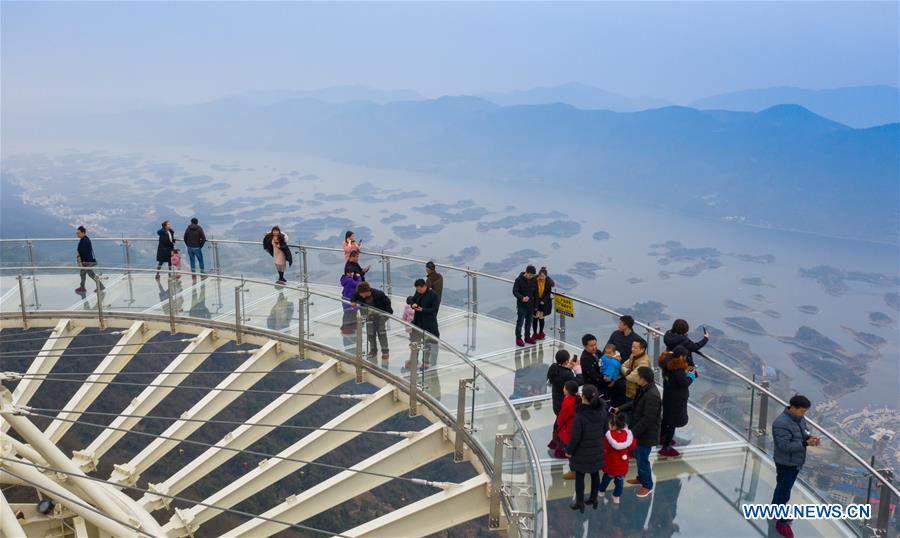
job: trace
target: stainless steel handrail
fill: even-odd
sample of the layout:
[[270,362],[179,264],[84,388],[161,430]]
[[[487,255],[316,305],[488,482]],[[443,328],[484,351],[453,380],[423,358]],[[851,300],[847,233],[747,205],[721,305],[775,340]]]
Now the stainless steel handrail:
[[[808,423],[850,456],[880,482],[887,485],[894,495],[900,496],[900,490],[863,458],[857,454],[844,443],[823,427],[811,419],[807,419]],[[727,372],[761,393],[786,406],[787,402],[776,394],[734,369],[708,354],[697,352],[711,363]],[[436,266],[471,275],[479,276],[513,285],[515,280],[435,261]],[[590,308],[604,312],[612,316],[620,317],[621,313],[600,304],[567,294],[559,294]],[[400,255],[389,254],[382,252],[360,251],[364,254],[424,264],[429,260]],[[0,243],[25,243],[29,241],[73,241],[77,238],[42,238],[40,239],[0,239]],[[344,253],[342,248],[292,244],[288,245],[293,248]],[[92,241],[157,241],[157,238],[92,238]],[[243,244],[260,245],[259,241],[211,239],[211,241],[228,244]],[[648,324],[635,320],[636,325],[658,336],[664,336],[662,331]]]
[[[540,465],[540,459],[530,434],[510,401],[491,378],[483,373],[472,360],[445,341],[423,330],[400,318],[385,312],[379,312],[380,315],[413,331],[428,334],[428,339],[435,342],[455,355],[480,376],[501,400],[516,424],[516,428],[523,436],[528,451],[531,455],[536,467],[534,475],[537,481],[536,488],[541,507],[542,535],[547,537],[546,490]],[[271,286],[272,282],[252,278],[223,275],[207,275],[180,270],[181,275],[189,275],[237,282],[242,286],[249,283]],[[279,285],[279,289],[297,291],[305,294],[318,296],[344,304],[352,304],[340,295],[334,295],[300,286]],[[80,271],[80,266],[23,266],[15,267],[0,267],[0,273],[18,270],[39,271],[43,270]],[[155,274],[159,272],[154,269],[128,268],[121,267],[94,266],[94,269],[101,272]],[[502,473],[502,468],[493,471]],[[107,238],[92,239],[93,240],[107,240]],[[490,447],[483,447],[488,453]],[[378,368],[377,364],[369,367]],[[7,242],[10,240],[0,240],[0,242]],[[258,242],[242,242],[253,244]],[[448,408],[448,412],[454,412]]]

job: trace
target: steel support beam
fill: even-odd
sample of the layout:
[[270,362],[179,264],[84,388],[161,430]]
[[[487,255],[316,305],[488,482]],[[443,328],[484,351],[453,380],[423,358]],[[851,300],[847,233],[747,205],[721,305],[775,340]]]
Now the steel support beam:
[[[278,454],[278,458],[290,458],[294,460],[313,461],[347,443],[360,434],[351,431],[330,431],[335,428],[348,430],[365,431],[404,410],[405,402],[398,398],[398,391],[392,387],[384,387],[327,423],[319,430],[312,432]],[[257,467],[203,501],[207,504],[230,508],[305,466],[302,462],[273,458],[259,462]],[[176,513],[163,528],[171,536],[186,536],[197,530],[200,525],[219,514],[220,510],[198,505],[186,510],[176,509]],[[140,502],[145,506],[157,501],[146,495]]]
[[[69,344],[84,328],[73,325],[68,319],[62,319],[57,324],[40,350],[28,368],[25,379],[20,380],[13,392],[13,405],[26,405],[41,385],[43,376],[51,371]],[[0,426],[0,431],[8,431],[9,423],[3,422]]]
[[2,492],[0,492],[0,536],[14,538],[27,536],[24,530],[19,523],[13,511]]
[[[142,419],[126,415],[147,415],[175,389],[156,386],[158,387],[147,387],[123,409],[121,415],[114,419],[107,429],[103,430],[86,449],[73,452],[73,458],[85,472],[94,470],[99,459],[119,441],[126,433],[118,429],[130,430]],[[213,329],[203,329],[165,369],[152,381],[151,385],[179,385],[191,374],[185,373],[174,374],[170,372],[192,372],[198,367],[217,349],[227,341],[223,339],[216,339]]]
[[404,507],[342,533],[341,536],[364,538],[410,536],[427,536],[488,514],[488,490],[490,479],[489,475],[482,474]]
[[[87,381],[112,381],[115,376],[102,374],[115,374],[122,370],[145,343],[155,335],[156,331],[149,330],[142,321],[136,321],[121,337],[117,343],[89,377]],[[53,443],[57,443],[70,428],[73,424],[59,419],[77,420],[81,415],[108,386],[100,383],[84,383],[63,407],[68,412],[60,412],[47,429],[45,433]]]
[[[289,497],[282,503],[260,515],[269,518],[298,523],[388,482],[392,479],[357,471],[369,471],[391,476],[402,476],[453,451],[453,446],[447,439],[445,428],[442,424],[433,424],[415,435],[394,445],[301,493]],[[274,534],[286,529],[284,525],[260,519],[252,519],[223,535],[229,537],[250,537],[257,538]]]
[[[245,371],[270,371],[288,356],[278,352],[279,343],[270,339],[232,373],[181,416],[187,419],[211,419],[241,395],[241,391],[251,387],[266,375],[265,373],[245,373]],[[185,439],[203,425],[201,422],[179,420],[170,425],[161,435],[165,437],[177,439],[155,439],[138,454],[125,464],[115,465],[110,480],[123,485],[132,485],[136,483],[141,473],[178,445],[180,440]],[[227,391],[220,389],[237,389]]]
[[[255,426],[244,424],[228,433],[212,447],[180,469],[171,477],[159,484],[153,484],[154,491],[172,495],[176,495],[212,472],[239,453],[229,449],[245,449],[267,434],[273,431],[274,427],[264,426]],[[319,400],[319,397],[312,397],[301,394],[287,394],[279,397],[246,421],[247,423],[282,424]],[[341,384],[352,379],[349,375],[338,371],[338,362],[333,359],[324,364],[313,374],[306,377],[288,390],[294,393],[326,394]],[[152,510],[167,508],[169,499],[146,493],[147,501],[141,503]]]

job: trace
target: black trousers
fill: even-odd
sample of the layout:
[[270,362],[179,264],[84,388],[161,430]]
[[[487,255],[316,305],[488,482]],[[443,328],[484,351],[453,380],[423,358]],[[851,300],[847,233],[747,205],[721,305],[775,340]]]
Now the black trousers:
[[[584,504],[585,473],[575,471],[575,486],[576,502],[579,504]],[[600,481],[600,475],[598,470],[594,472],[590,473],[591,481],[591,490],[589,499],[596,499],[598,496]]]

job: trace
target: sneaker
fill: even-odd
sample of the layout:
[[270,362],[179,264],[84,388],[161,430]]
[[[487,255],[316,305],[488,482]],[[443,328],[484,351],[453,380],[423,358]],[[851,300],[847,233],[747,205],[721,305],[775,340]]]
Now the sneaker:
[[652,492],[653,490],[642,486],[636,494],[637,498],[645,498],[649,496]]
[[382,361],[388,361],[390,357],[388,352],[383,352],[381,356]]
[[637,485],[641,484],[641,483],[640,479],[636,478],[632,479],[630,479],[626,480],[626,484],[633,485]]
[[160,279],[160,275],[158,272],[155,276],[155,279],[158,280]]
[[516,341],[516,346],[520,347],[524,347],[525,345],[525,343],[522,338],[517,338]]
[[794,534],[790,525],[782,521],[780,521],[775,524],[775,529],[778,534],[786,538],[793,538]]
[[374,351],[372,352],[367,353],[367,358],[369,359],[373,359],[377,356],[377,352]]
[[535,344],[536,342],[535,338],[533,336],[529,336],[524,339],[524,342],[528,344]]
[[86,293],[87,289],[83,287],[79,287],[74,290],[76,294],[77,293]]
[[620,504],[620,497],[614,496],[613,495],[612,500],[613,504],[617,504],[616,505]]
[[565,480],[574,480],[575,478],[575,472],[573,471],[568,471],[563,474],[562,478]]
[[537,333],[534,337],[535,340],[543,340],[545,339],[545,335],[542,331],[541,333]]

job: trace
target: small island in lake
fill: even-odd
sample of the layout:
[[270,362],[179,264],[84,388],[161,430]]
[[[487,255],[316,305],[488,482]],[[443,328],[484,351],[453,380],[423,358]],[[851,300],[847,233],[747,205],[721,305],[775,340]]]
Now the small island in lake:
[[818,314],[820,310],[818,306],[812,305],[801,305],[796,308],[802,313],[812,315]]
[[724,301],[725,306],[730,309],[748,312],[752,312],[755,310],[750,307],[746,305],[736,301],[729,299]]
[[823,392],[828,398],[836,398],[855,391],[865,386],[866,382],[858,373],[858,369],[850,368],[836,361],[821,358],[818,354],[807,351],[799,351],[790,353],[791,358],[800,369],[818,379],[824,383]]
[[842,328],[853,336],[856,341],[865,346],[876,351],[887,344],[887,340],[881,336],[866,332],[856,331],[843,325]]
[[749,333],[760,335],[766,335],[767,333],[763,327],[754,319],[747,317],[736,316],[738,317],[727,317],[723,320],[730,325]]
[[880,312],[871,312],[868,314],[869,322],[870,324],[881,327],[890,326],[894,321],[891,317],[884,313]]
[[896,310],[900,311],[900,295],[896,292],[888,292],[884,294],[884,300],[886,305]]

